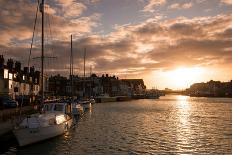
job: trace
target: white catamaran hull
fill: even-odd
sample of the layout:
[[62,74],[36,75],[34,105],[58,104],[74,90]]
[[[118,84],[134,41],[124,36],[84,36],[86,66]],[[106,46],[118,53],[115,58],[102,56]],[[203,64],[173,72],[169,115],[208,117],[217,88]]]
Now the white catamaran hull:
[[31,128],[15,129],[13,132],[16,137],[18,142],[20,146],[24,146],[38,142],[51,138],[64,134],[70,127],[72,124],[72,119],[69,120],[60,124],[53,125],[45,127],[35,128]]

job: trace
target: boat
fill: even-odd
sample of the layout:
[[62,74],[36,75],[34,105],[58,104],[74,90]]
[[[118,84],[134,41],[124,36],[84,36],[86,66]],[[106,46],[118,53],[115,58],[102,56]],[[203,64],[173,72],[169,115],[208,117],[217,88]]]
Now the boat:
[[118,102],[129,101],[132,99],[130,96],[116,96]]
[[91,104],[95,104],[96,103],[95,99],[92,98],[90,99],[89,100]]
[[117,101],[117,97],[111,97],[107,94],[101,94],[103,95],[98,95],[100,96],[96,97],[96,102],[99,103],[112,102],[116,102]]
[[[13,132],[20,146],[23,146],[31,144],[45,140],[60,135],[64,134],[71,126],[73,121],[72,117],[72,113],[71,103],[65,102],[66,101],[61,102],[53,101],[46,103],[44,103],[44,86],[43,82],[41,82],[41,93],[42,101],[41,105],[42,109],[42,113],[40,115],[39,113],[28,116],[17,126],[14,128]],[[41,59],[41,81],[45,81],[43,80],[44,76],[44,4],[44,0],[42,0],[40,4],[40,11],[42,15],[42,38]]]
[[157,93],[149,93],[151,94],[146,94],[146,99],[159,99],[160,95]]
[[84,111],[90,109],[91,109],[92,105],[93,104],[89,101],[91,100],[80,100],[78,103],[82,106],[83,106]]
[[42,141],[51,138],[61,135],[68,131],[68,129],[72,126],[71,105],[67,103],[62,103],[56,102],[58,103],[47,103],[43,105],[43,113],[41,114],[34,114],[29,116],[22,121],[13,132],[16,137],[19,144],[19,146],[24,146]]
[[83,114],[84,110],[83,106],[79,103],[72,103],[72,114],[75,115],[79,116]]

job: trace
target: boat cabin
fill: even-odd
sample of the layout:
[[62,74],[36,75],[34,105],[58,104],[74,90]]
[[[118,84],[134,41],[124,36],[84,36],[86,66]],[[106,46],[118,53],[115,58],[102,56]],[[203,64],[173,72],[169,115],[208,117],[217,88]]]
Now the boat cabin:
[[67,103],[46,103],[45,105],[44,103],[43,110],[45,113],[50,112],[56,113],[56,112],[58,113],[71,114],[71,105]]

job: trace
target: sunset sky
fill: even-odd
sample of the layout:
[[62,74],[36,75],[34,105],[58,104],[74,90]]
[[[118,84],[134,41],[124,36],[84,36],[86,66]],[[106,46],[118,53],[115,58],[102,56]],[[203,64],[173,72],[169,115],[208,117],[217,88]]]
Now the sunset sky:
[[[46,60],[46,73],[51,75],[58,73],[67,76],[69,72],[70,35],[73,34],[74,61],[75,71],[76,74],[83,74],[83,53],[85,47],[87,50],[87,71],[92,65],[92,70],[99,75],[104,74],[116,75],[120,78],[143,78],[148,88],[155,87],[161,89],[167,88],[180,89],[188,87],[195,82],[203,82],[212,80],[230,81],[232,77],[232,0],[45,0],[46,4],[46,14],[45,23],[46,28],[45,51],[45,56],[56,56],[58,59],[50,60]],[[6,58],[10,58],[21,61],[26,65],[28,60],[29,50],[33,29],[34,20],[36,12],[37,0],[0,0],[0,54],[4,54]],[[32,57],[40,56],[40,46],[41,16],[39,13],[35,34],[35,43],[32,52]],[[34,59],[31,64],[40,69],[39,60]]]

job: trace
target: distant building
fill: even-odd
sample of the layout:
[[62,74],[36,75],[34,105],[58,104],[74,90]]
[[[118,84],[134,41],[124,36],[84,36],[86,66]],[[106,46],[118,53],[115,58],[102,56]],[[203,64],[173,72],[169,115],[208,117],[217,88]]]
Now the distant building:
[[5,66],[5,61],[3,55],[0,55],[0,95],[6,95],[12,97],[13,99],[17,99],[21,97],[19,96],[24,96],[24,98],[26,98],[31,101],[35,99],[35,96],[39,94],[40,87],[39,86],[40,76],[40,72],[35,70],[34,66],[29,68],[25,66],[23,70],[21,68],[21,63],[17,61],[14,63],[13,59],[8,59],[8,60]]
[[143,94],[145,92],[146,88],[146,87],[144,83],[143,79],[122,79],[121,81],[125,83],[128,87],[128,93],[129,91],[131,95],[136,94]]
[[[146,87],[142,79],[126,79],[120,80],[118,77],[106,75],[98,76],[95,74],[93,74],[89,77],[85,77],[72,76],[73,80],[71,82],[71,77],[68,79],[59,75],[49,77],[49,91],[50,93],[55,95],[56,96],[70,96],[72,95],[78,97],[98,96],[103,94],[107,94],[110,96],[117,96],[126,95],[126,96],[138,93],[142,93],[145,91]],[[73,83],[73,87],[71,87],[72,85]]]
[[232,97],[232,81],[226,82],[214,81],[212,80],[206,83],[196,83],[190,86],[190,88],[186,90],[188,94],[192,95],[190,96],[195,96],[212,97]]

